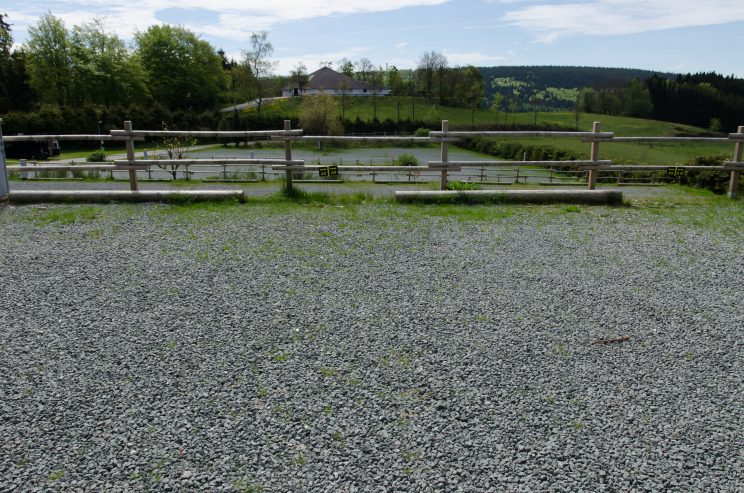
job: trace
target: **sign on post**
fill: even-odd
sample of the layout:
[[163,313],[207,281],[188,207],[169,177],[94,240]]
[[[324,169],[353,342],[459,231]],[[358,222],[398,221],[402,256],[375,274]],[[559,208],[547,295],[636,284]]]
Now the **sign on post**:
[[682,168],[676,167],[668,167],[666,171],[666,176],[672,178],[678,178],[684,176],[686,171]]
[[329,177],[338,176],[338,166],[334,165],[333,166],[329,166],[323,167],[318,168],[319,176],[322,177]]

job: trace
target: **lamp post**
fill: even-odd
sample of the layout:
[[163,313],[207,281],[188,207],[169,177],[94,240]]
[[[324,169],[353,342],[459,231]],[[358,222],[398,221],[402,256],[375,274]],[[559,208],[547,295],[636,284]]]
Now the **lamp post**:
[[[101,127],[102,121],[99,120],[97,123],[98,125],[98,134],[100,137],[101,133]],[[102,138],[100,141],[100,149],[101,151],[105,151],[104,146],[104,142]]]
[[4,142],[2,134],[2,123],[3,119],[0,117],[0,200],[3,200],[7,198],[9,194],[9,188],[6,164],[6,160]]

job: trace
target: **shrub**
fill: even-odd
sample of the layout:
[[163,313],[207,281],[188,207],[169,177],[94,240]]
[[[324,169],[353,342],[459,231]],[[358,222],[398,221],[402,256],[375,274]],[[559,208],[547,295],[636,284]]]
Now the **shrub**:
[[[717,194],[722,194],[727,192],[730,178],[730,172],[688,170],[684,175],[680,177],[680,184],[693,186],[710,190]],[[687,164],[698,166],[719,166],[729,157],[725,155],[709,155],[707,156],[701,156],[692,160]]]
[[428,137],[429,135],[429,131],[431,131],[427,128],[418,128],[414,133],[415,138],[416,137]]
[[419,162],[417,157],[414,155],[405,153],[400,155],[396,158],[395,163],[398,166],[418,166]]
[[107,157],[104,151],[102,150],[96,150],[87,156],[86,161],[89,162],[105,162],[107,161]]
[[477,184],[469,182],[459,181],[456,181],[447,183],[447,190],[474,190],[478,189]]

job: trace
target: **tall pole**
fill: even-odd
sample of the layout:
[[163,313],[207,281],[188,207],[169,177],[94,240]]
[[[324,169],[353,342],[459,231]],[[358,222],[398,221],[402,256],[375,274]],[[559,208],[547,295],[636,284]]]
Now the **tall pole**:
[[[97,123],[98,125],[98,134],[100,137],[101,133],[101,125],[102,121],[99,120]],[[103,151],[104,151],[104,142],[102,138],[100,141],[100,150]]]
[[4,143],[2,131],[2,118],[0,118],[0,201],[7,200],[9,193],[9,187],[7,171],[6,164],[6,160]]

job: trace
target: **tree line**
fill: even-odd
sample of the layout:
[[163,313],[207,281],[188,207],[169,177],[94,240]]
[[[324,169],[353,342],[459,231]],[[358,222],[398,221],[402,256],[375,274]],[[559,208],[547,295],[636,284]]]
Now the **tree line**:
[[90,133],[103,123],[103,131],[121,124],[122,119],[133,119],[140,125],[170,125],[176,129],[197,126],[215,127],[219,119],[216,109],[229,102],[244,102],[255,95],[274,94],[282,82],[272,77],[270,57],[273,48],[265,32],[254,33],[250,40],[250,49],[244,50],[240,61],[228,60],[224,53],[181,26],[155,25],[135,34],[131,47],[116,35],[107,31],[102,19],[94,19],[68,29],[62,20],[47,12],[30,28],[28,41],[19,48],[13,49],[12,27],[6,15],[0,13],[0,112],[5,116],[7,133],[38,131],[39,127]]

